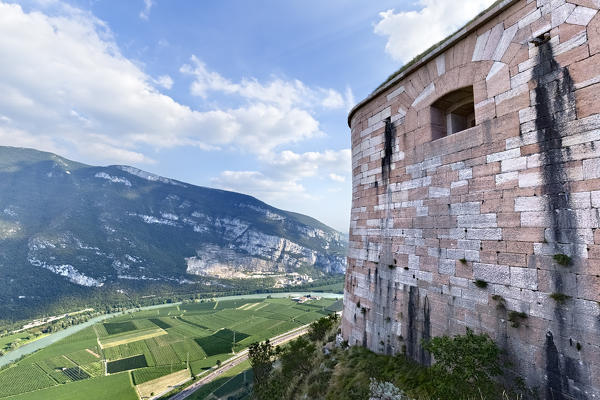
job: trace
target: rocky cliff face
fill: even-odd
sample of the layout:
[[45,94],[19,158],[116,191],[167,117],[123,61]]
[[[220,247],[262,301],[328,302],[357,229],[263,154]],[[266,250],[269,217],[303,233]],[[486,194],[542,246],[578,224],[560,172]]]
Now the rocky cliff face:
[[[300,234],[311,239],[316,239],[322,242],[325,251],[319,251],[278,235],[271,235],[255,229],[250,224],[239,219],[219,218],[213,219],[205,215],[197,216],[204,219],[199,229],[209,230],[217,228],[223,232],[223,237],[226,241],[225,245],[207,244],[197,249],[195,256],[187,258],[187,272],[191,274],[225,277],[252,277],[255,273],[259,275],[290,272],[306,266],[318,268],[328,274],[343,274],[345,270],[346,260],[344,256],[339,254],[328,254],[329,247],[339,247],[343,242],[341,235],[337,232],[327,231],[316,227],[296,226]],[[253,207],[253,211],[263,213],[267,219],[283,224],[286,217],[263,208]]]
[[[228,246],[207,245],[197,250],[197,256],[187,258],[187,273],[199,275],[242,278],[260,275],[291,272],[305,266],[321,268],[327,274],[343,274],[345,270],[346,260],[343,256],[319,252],[284,238],[246,229],[243,233],[230,242]],[[316,230],[328,242],[340,241],[340,238],[317,229],[309,232],[316,234]]]
[[313,276],[344,273],[346,240],[340,233],[309,217],[277,209],[247,195],[196,186],[158,176],[127,166],[94,167],[73,162],[52,154],[0,146],[0,247],[0,297],[0,301],[18,302],[31,297],[49,296],[53,293],[48,283],[63,291],[97,288],[137,281],[183,284],[206,281],[206,277],[233,278],[247,278],[263,276],[282,276],[293,273]]

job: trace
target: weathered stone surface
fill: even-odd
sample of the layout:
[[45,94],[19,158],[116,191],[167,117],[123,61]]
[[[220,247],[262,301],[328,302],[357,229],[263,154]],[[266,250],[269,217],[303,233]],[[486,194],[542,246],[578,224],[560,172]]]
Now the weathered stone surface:
[[571,76],[577,88],[588,86],[600,82],[600,54],[599,54],[573,64],[569,68]]
[[388,107],[374,115],[370,118],[368,120],[368,125],[369,127],[374,125],[387,118],[391,116],[391,107]]
[[401,94],[405,92],[405,90],[404,86],[401,86],[391,92],[386,96],[387,100],[390,101],[395,98]]
[[597,13],[595,17],[589,22],[587,29],[587,35],[588,37],[590,54],[592,55],[597,54],[600,50],[600,13]]
[[487,264],[477,263],[473,263],[473,274],[475,279],[479,279],[489,283],[510,284],[510,270],[508,266],[502,265]]
[[486,78],[486,83],[488,96],[492,97],[498,95],[507,91],[511,89],[510,80],[509,69],[507,65],[501,62],[495,62],[492,67]]
[[440,76],[444,74],[445,72],[445,54],[442,54],[436,58],[436,67],[438,76]]
[[558,26],[564,23],[571,14],[576,7],[576,5],[568,3],[566,3],[553,10],[551,16],[551,25],[553,28]]
[[498,61],[502,61],[503,58],[518,30],[518,25],[514,23],[514,25],[505,30],[504,31],[492,57],[493,60]]
[[575,9],[566,20],[567,23],[572,24],[587,26],[588,24],[596,14],[597,10],[581,6],[577,6]]
[[493,214],[467,215],[458,215],[457,220],[457,227],[478,228],[482,228],[497,227],[496,214]]
[[575,94],[577,102],[577,114],[582,118],[600,113],[600,101],[598,101],[598,97],[600,92],[600,83],[585,87],[576,91]]
[[537,271],[536,269],[532,269],[515,267],[510,267],[510,274],[511,286],[521,288],[535,290],[538,288]]
[[493,27],[488,38],[486,45],[483,52],[482,59],[487,60],[491,60],[494,55],[497,48],[503,35],[504,31],[503,23],[500,23]]
[[415,99],[411,105],[413,107],[417,106],[420,103],[435,92],[435,86],[433,82],[432,82],[424,88]]
[[[589,378],[592,370],[600,372],[600,337],[597,333],[600,310],[600,214],[600,31],[599,0],[523,0],[514,2],[452,46],[446,48],[374,99],[365,103],[351,116],[353,191],[348,266],[346,300],[348,304],[364,303],[370,310],[355,321],[352,314],[343,315],[342,333],[352,345],[364,343],[373,350],[382,351],[381,340],[397,353],[405,344],[408,356],[422,362],[419,342],[425,336],[463,333],[466,326],[498,338],[529,385],[541,388],[542,397],[548,384],[546,367],[547,333],[552,332],[557,355],[565,384],[561,398],[591,398],[600,392],[600,378]],[[429,106],[453,90],[473,86],[475,127],[442,137],[434,136],[435,124],[444,125],[444,116]],[[506,325],[506,314],[498,311],[492,295],[503,296],[507,310],[527,312],[528,320],[517,329]],[[389,106],[395,119],[390,170],[382,161],[386,149],[384,115]],[[575,352],[568,342],[569,338],[598,346],[598,357],[590,352]],[[562,292],[572,298],[560,308],[550,297],[551,292]],[[409,269],[397,268],[391,273],[381,265],[386,256]],[[570,267],[559,266],[553,258],[557,253],[572,256]],[[549,42],[531,42],[544,32],[550,32]],[[484,290],[473,285],[478,278],[489,283]],[[567,366],[567,359],[578,359]]]
[[483,34],[477,37],[477,39],[475,47],[472,58],[472,61],[478,61],[483,60],[484,53],[486,44],[492,30],[488,30],[490,31],[487,31]]
[[591,179],[600,178],[600,158],[594,158],[596,159],[583,160],[584,179]]
[[477,215],[480,214],[480,202],[465,202],[463,203],[455,203],[450,205],[450,215],[458,215],[473,214]]

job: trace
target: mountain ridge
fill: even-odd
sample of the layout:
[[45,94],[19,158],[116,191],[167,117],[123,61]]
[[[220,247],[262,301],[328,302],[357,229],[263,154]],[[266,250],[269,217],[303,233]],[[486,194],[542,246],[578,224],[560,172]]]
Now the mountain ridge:
[[[310,282],[314,279],[344,272],[347,241],[343,234],[308,216],[275,208],[249,195],[194,185],[157,175],[127,165],[92,166],[67,159],[52,153],[4,146],[0,148],[0,244],[5,250],[0,256],[0,302],[15,305],[52,299],[53,291],[38,282],[41,278],[49,281],[65,296],[92,290],[130,290],[141,283],[194,286],[235,285],[229,281],[249,278],[268,279],[277,287]],[[12,317],[10,312],[0,313],[0,319]]]

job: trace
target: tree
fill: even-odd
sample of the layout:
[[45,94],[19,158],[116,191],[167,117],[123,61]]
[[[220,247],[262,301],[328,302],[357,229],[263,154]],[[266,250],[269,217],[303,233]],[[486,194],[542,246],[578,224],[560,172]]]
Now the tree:
[[316,345],[304,337],[299,337],[289,343],[287,347],[282,352],[280,358],[282,365],[282,374],[287,377],[292,377],[299,374],[308,374],[313,368],[312,361],[315,359]]
[[[264,342],[252,343],[249,347],[249,355],[250,363],[252,367],[254,375],[254,383],[255,393],[260,393],[262,386],[268,386],[269,377],[273,367],[273,363],[280,352],[279,347],[273,347],[268,339]],[[255,397],[262,398],[257,396]]]
[[446,336],[438,337],[423,342],[423,348],[431,353],[436,361],[431,370],[434,398],[445,399],[474,398],[494,398],[498,397],[499,386],[493,378],[502,374],[500,362],[500,350],[490,337],[486,334],[475,335],[468,327],[466,335],[451,337]]
[[337,322],[339,318],[337,314],[332,314],[327,317],[323,317],[316,321],[311,324],[309,330],[308,335],[311,341],[319,341],[324,339],[327,333]]
[[217,367],[220,368],[222,363],[221,360],[217,360],[216,363]]

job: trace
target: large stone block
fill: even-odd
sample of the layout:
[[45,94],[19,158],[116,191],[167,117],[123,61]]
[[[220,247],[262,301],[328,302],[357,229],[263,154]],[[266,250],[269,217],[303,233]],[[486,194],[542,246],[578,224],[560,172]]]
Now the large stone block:
[[587,30],[589,45],[590,54],[592,55],[596,54],[600,52],[600,13],[597,13],[595,17],[592,19],[588,25]]
[[596,14],[597,10],[581,6],[577,6],[574,10],[569,16],[566,20],[567,23],[572,24],[578,25],[587,26],[592,19]]
[[510,282],[512,286],[526,289],[537,290],[538,286],[537,277],[537,269],[532,269],[516,267],[510,267]]
[[473,263],[473,274],[475,279],[482,280],[488,283],[506,284],[510,284],[510,270],[508,266],[504,265]]
[[457,221],[458,227],[474,228],[490,228],[497,227],[496,214],[491,212],[490,214],[470,215],[457,215]]
[[[600,102],[598,102],[598,93],[600,93],[600,83],[598,83],[580,89],[575,92],[577,108],[577,112],[578,116],[582,118],[600,113]],[[598,80],[600,82],[600,77],[599,75]]]
[[515,198],[514,203],[514,211],[523,211],[527,212],[532,211],[541,211],[545,210],[547,205],[547,201],[546,197],[542,196],[532,196],[528,197],[519,197]]
[[571,64],[568,68],[576,88],[581,88],[600,81],[600,53],[584,60]]
[[502,240],[502,229],[498,228],[484,228],[482,229],[476,228],[474,229],[468,229],[466,233],[466,238],[470,240]]
[[584,179],[591,179],[600,178],[600,158],[596,158],[594,159],[584,160],[583,163]]
[[579,275],[577,279],[577,296],[581,299],[589,300],[597,302],[600,302],[600,277],[596,276],[583,276]]
[[480,210],[481,202],[463,202],[461,203],[456,203],[450,204],[450,215],[465,215],[480,214]]

